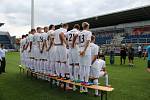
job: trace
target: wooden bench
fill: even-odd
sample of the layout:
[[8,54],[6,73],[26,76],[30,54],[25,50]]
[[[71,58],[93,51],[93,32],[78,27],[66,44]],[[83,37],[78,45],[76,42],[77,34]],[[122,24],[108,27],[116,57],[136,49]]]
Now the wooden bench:
[[[29,71],[33,74],[35,74],[32,76],[37,78],[37,76],[42,76],[47,77],[50,81],[50,86],[52,87],[54,79],[55,81],[59,81],[59,82],[64,84],[64,92],[66,89],[66,84],[72,84],[70,85],[80,86],[78,87],[82,86],[89,89],[98,90],[99,90],[101,94],[100,98],[101,96],[101,100],[103,100],[105,94],[105,100],[107,100],[107,92],[110,92],[114,90],[114,88],[105,86],[90,85],[89,86],[85,85],[80,84],[82,83],[77,83],[73,82],[70,80],[64,80],[57,77],[49,76],[45,74],[41,73],[33,72],[31,70],[27,69],[27,71]],[[21,68],[23,67],[18,67]]]
[[73,82],[70,80],[66,80],[60,79],[56,77],[49,77],[50,79],[50,83],[52,87],[52,84],[53,80],[59,81],[63,83],[64,83],[64,90],[66,90],[66,84],[71,84],[77,86],[82,86],[89,89],[98,90],[101,92],[101,100],[103,100],[104,94],[105,96],[105,100],[107,100],[107,92],[110,92],[114,90],[114,88],[105,86],[89,85],[90,86],[82,85],[81,83],[77,83]]

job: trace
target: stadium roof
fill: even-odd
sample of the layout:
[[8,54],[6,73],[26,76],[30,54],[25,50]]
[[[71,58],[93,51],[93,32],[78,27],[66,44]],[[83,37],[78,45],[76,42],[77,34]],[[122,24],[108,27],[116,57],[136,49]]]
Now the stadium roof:
[[4,26],[4,23],[0,23],[0,28],[3,24]]
[[70,27],[71,28],[72,28],[74,24],[78,24],[82,25],[80,24],[85,21],[90,23],[90,28],[94,28],[103,27],[116,25],[126,23],[128,23],[142,21],[150,20],[150,6],[144,6],[146,7],[137,8],[129,10],[122,11],[108,14],[104,15],[98,16],[93,17],[79,20],[78,21],[70,22],[68,23]]

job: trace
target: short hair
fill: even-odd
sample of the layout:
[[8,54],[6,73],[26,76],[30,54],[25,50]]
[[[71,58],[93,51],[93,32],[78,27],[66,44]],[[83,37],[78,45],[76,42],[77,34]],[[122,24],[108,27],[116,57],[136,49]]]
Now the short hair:
[[68,27],[68,24],[66,23],[64,24],[62,24],[62,26],[63,28]]
[[48,27],[44,27],[44,31],[46,29],[48,29]]
[[36,32],[36,30],[35,29],[31,29],[31,32]]
[[83,29],[87,29],[85,28],[89,27],[89,23],[87,22],[83,22],[82,25]]
[[95,36],[93,34],[91,37],[91,41],[95,40]]
[[49,30],[51,30],[54,25],[52,24],[50,25],[49,26]]
[[1,44],[1,47],[4,47],[4,44]]
[[37,27],[37,30],[41,29],[41,27]]
[[75,24],[74,27],[75,28],[79,30],[80,30],[80,25],[79,24]]

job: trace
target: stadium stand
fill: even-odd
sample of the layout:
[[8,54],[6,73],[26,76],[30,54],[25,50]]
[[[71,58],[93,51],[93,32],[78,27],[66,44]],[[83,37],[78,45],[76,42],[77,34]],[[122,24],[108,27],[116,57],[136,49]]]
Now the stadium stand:
[[[104,15],[87,18],[76,21],[70,22],[68,23],[71,30],[74,24],[80,24],[80,26],[82,22],[86,22],[90,23],[90,27],[92,32],[96,35],[96,42],[98,45],[109,44],[113,43],[114,40],[116,44],[117,43],[119,44],[124,43],[150,43],[149,35],[150,31],[150,10],[150,6],[146,6],[138,8],[132,9],[131,9],[123,11],[112,13]],[[138,36],[135,34],[136,32],[139,34]],[[59,26],[58,24],[57,28]]]
[[14,49],[14,47],[11,41],[11,38],[9,33],[8,32],[4,32],[0,31],[0,43],[5,45],[5,48],[8,49]]
[[[7,49],[15,49],[13,44],[11,40],[11,38],[9,32],[6,32],[0,31],[0,44],[4,44],[6,50]],[[3,24],[4,26],[4,23],[0,23],[0,28]]]

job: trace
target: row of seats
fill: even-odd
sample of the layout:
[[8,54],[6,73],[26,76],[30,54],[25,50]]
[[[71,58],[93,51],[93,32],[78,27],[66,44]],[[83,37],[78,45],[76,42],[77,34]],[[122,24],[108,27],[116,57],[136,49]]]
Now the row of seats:
[[143,34],[141,35],[131,35],[127,36],[123,39],[121,43],[150,43],[150,34]]
[[125,37],[125,39],[126,39],[139,38],[150,38],[150,34],[145,34],[141,35],[130,35]]
[[0,43],[5,45],[5,48],[8,49],[14,49],[13,44],[12,46],[11,41],[9,37],[10,36],[4,35],[0,35]]
[[110,43],[113,38],[114,37],[109,37],[111,36],[107,37],[96,37],[96,42],[95,40],[96,44],[100,44],[100,45],[108,43],[106,44],[110,44]]

